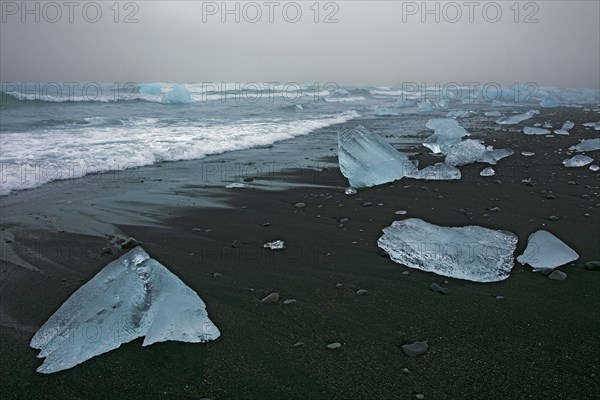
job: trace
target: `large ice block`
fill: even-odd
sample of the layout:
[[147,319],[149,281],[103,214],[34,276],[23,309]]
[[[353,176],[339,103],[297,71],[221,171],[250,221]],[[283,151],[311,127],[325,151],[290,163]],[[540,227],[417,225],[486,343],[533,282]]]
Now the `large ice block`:
[[349,180],[350,186],[357,188],[370,187],[400,179],[417,169],[406,155],[398,151],[378,135],[361,126],[357,127],[339,132],[338,137],[338,153],[340,169],[343,175]]
[[578,259],[579,255],[567,245],[555,236],[549,232],[544,230],[539,230],[529,236],[527,246],[523,254],[517,257],[517,261],[523,264],[528,264],[534,268],[534,271],[553,269],[570,262]]
[[581,142],[578,144],[570,147],[569,150],[573,151],[582,152],[588,152],[600,150],[600,138],[596,138],[594,139],[586,139]]
[[183,104],[192,103],[193,101],[189,92],[183,85],[173,85],[170,91],[163,94],[162,99],[162,103],[169,104]]
[[450,165],[457,166],[465,165],[473,163],[480,159],[486,151],[486,147],[477,140],[467,139],[469,140],[462,141],[452,146],[447,153],[445,160],[446,163]]
[[566,167],[572,168],[581,167],[591,164],[594,160],[593,158],[583,155],[576,155],[568,159],[563,160],[562,164]]
[[209,318],[203,301],[196,293],[165,267],[151,257],[140,247],[136,247],[118,259],[111,262],[89,281],[78,289],[49,319],[38,331],[31,340],[31,347],[41,350],[38,357],[46,359],[37,371],[41,373],[51,373],[71,368],[95,356],[112,350],[139,337],[144,337],[143,346],[170,340],[186,342],[205,342],[217,339],[221,333]]
[[431,224],[420,219],[411,218],[401,221],[396,221],[390,226],[383,229],[384,234],[378,240],[378,246],[387,252],[393,261],[409,267],[435,273],[439,275],[478,282],[490,282],[499,281],[507,279],[514,264],[513,253],[516,247],[518,238],[510,232],[493,230],[477,226],[453,227],[444,227]]
[[461,127],[455,119],[441,118],[434,118],[436,119],[431,119],[426,123],[426,127],[434,130],[434,134],[425,139],[423,145],[428,148],[434,153],[439,154],[439,153],[446,154],[452,146],[460,142],[462,137],[471,135],[462,127]]

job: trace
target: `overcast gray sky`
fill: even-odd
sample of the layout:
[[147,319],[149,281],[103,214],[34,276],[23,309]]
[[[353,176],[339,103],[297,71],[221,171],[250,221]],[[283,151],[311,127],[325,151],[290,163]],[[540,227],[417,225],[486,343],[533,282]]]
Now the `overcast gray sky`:
[[[67,7],[62,0],[47,6],[44,2],[28,2],[26,7],[33,13],[24,13],[22,2],[2,1],[2,17],[0,29],[0,79],[4,81],[207,82],[214,81],[243,82],[256,81],[388,84],[407,82],[445,83],[452,82],[496,82],[503,84],[534,82],[541,86],[600,87],[600,1],[550,1],[520,2],[517,14],[514,1],[484,2],[428,2],[427,9],[439,11],[424,15],[421,2],[393,1],[320,1],[318,16],[313,1],[279,1],[269,6],[260,0],[251,5],[239,1],[239,24],[235,20],[236,14],[223,14],[221,2],[181,1],[151,1],[121,2],[118,15],[111,6],[115,1],[100,2],[101,16],[92,2],[82,1]],[[136,23],[123,23],[131,13]],[[339,22],[324,23],[328,15]],[[228,8],[235,10],[236,2],[228,2]],[[298,7],[303,14],[297,17]]]

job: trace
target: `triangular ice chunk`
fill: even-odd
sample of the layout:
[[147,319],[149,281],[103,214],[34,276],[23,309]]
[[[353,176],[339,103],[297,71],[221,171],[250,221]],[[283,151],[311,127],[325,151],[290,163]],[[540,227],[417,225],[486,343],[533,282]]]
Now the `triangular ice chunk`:
[[161,341],[206,342],[220,337],[220,332],[208,317],[204,303],[196,293],[160,263],[150,257],[141,247],[137,247],[110,263],[88,282],[78,289],[50,318],[34,336],[30,343],[31,347],[41,350],[38,357],[46,359],[37,371],[41,373],[51,373],[71,368],[95,356],[112,350],[137,338],[145,336],[143,347]]
[[582,152],[588,152],[600,150],[600,138],[596,138],[594,139],[586,139],[582,141],[578,144],[570,147],[569,150],[573,151]]
[[350,186],[357,188],[369,187],[398,180],[410,173],[414,172],[416,168],[406,155],[398,151],[378,135],[359,125],[357,128],[341,131],[338,135],[338,153],[340,169],[343,175],[349,180]]
[[553,269],[572,261],[577,260],[579,257],[577,253],[567,245],[551,233],[543,230],[541,230],[529,235],[528,244],[523,254],[517,257],[517,261],[522,264],[528,264],[534,268],[534,271]]
[[477,226],[455,227],[444,227],[431,224],[419,219],[407,219],[402,221],[396,221],[390,226],[383,229],[384,235],[378,239],[378,246],[387,252],[392,260],[409,267],[435,273],[439,275],[478,282],[489,282],[500,281],[508,278],[514,263],[513,253],[518,240],[516,236],[510,232],[493,230]]

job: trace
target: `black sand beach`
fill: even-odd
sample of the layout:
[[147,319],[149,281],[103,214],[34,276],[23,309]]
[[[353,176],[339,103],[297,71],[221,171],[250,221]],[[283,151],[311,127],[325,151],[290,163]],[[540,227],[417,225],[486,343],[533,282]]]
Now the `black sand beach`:
[[[345,195],[348,184],[337,168],[336,131],[345,127],[338,125],[268,147],[208,157],[202,160],[171,163],[53,183],[0,198],[3,239],[4,253],[16,254],[40,272],[3,260],[0,271],[0,347],[2,391],[5,399],[113,398],[142,399],[411,399],[420,393],[427,399],[591,399],[600,397],[600,272],[584,269],[586,261],[600,260],[600,174],[586,168],[564,168],[565,150],[582,139],[599,136],[581,124],[598,120],[598,113],[577,108],[548,109],[519,125],[503,127],[480,115],[459,121],[475,138],[495,147],[513,149],[515,154],[499,162],[495,177],[481,177],[482,163],[461,168],[462,181],[419,181],[407,179]],[[73,292],[124,251],[111,244],[111,235],[139,240],[148,253],[176,274],[205,301],[210,317],[223,333],[217,341],[204,344],[162,343],[143,348],[139,339],[66,371],[44,376],[34,371],[41,362],[28,344],[33,334]],[[475,225],[511,231],[520,238],[515,257],[523,252],[530,234],[542,228],[551,231],[579,253],[580,260],[560,268],[569,278],[557,282],[516,262],[508,281],[484,284],[446,278],[401,266],[380,253],[376,243],[384,227],[404,218],[419,218],[443,226]],[[416,137],[399,137],[404,121],[415,117],[407,116],[348,122],[347,127],[363,124],[407,153],[416,153],[422,167],[440,161],[419,143],[432,132],[425,128],[426,115]],[[550,120],[556,129],[567,119],[576,123],[569,136],[525,136],[521,126]],[[423,356],[408,358],[400,346],[425,339],[431,348]],[[282,239],[288,248],[278,251],[265,250],[262,243]],[[226,184],[246,179],[251,189],[223,189]],[[263,304],[260,300],[273,291],[282,296],[277,304]],[[446,296],[428,289],[433,282],[450,289]],[[343,345],[334,351],[325,346],[336,341]],[[100,255],[104,247],[112,248],[114,255]],[[534,157],[522,157],[521,151],[534,151]],[[368,295],[355,295],[358,289],[367,289]],[[395,215],[396,210],[407,210],[407,215]],[[532,177],[533,187],[521,181]],[[295,299],[296,303],[283,305],[285,299]],[[598,151],[589,155],[599,161]]]

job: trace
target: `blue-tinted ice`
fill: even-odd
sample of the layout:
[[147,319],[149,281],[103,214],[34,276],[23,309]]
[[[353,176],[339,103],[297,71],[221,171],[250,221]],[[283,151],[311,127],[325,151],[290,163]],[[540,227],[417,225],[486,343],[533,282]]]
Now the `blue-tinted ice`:
[[523,264],[528,264],[533,267],[535,271],[553,269],[570,262],[578,259],[579,257],[577,253],[567,245],[551,233],[543,230],[530,234],[527,246],[523,254],[517,257],[517,261]]
[[406,155],[398,151],[378,135],[359,125],[357,128],[341,131],[338,135],[338,154],[340,169],[343,175],[349,180],[350,186],[357,188],[369,187],[397,180],[416,170],[416,168]]
[[583,155],[576,155],[568,159],[563,160],[562,164],[566,167],[572,168],[581,167],[591,164],[594,160],[593,158]]
[[539,114],[539,111],[535,110],[531,110],[525,113],[513,115],[501,118],[495,122],[501,125],[512,125],[517,124],[525,120],[532,118],[535,114]]
[[189,92],[183,85],[179,85],[175,84],[177,85],[173,85],[170,91],[163,94],[162,99],[162,103],[169,104],[183,104],[192,103],[193,101]]
[[478,282],[492,282],[504,280],[508,277],[514,264],[513,254],[519,239],[511,232],[493,230],[477,226],[453,227],[444,227],[431,224],[420,219],[413,218],[395,222],[390,226],[383,229],[384,234],[378,240],[378,246],[387,252],[393,261],[409,267],[435,273],[439,275]]
[[51,373],[71,368],[95,356],[112,350],[137,338],[145,336],[142,346],[164,341],[203,342],[217,339],[221,333],[209,318],[203,301],[196,293],[160,263],[150,257],[141,247],[137,247],[107,265],[88,282],[79,288],[49,319],[32,338],[30,346],[40,350],[38,357],[46,359],[37,371],[41,373]]
[[596,138],[594,139],[586,139],[582,141],[578,144],[570,147],[569,150],[573,151],[582,152],[590,152],[600,150],[600,138]]

